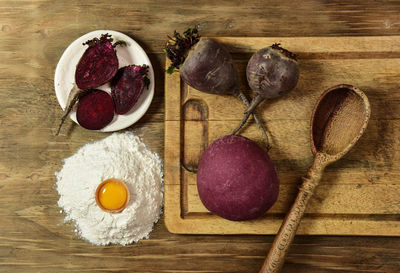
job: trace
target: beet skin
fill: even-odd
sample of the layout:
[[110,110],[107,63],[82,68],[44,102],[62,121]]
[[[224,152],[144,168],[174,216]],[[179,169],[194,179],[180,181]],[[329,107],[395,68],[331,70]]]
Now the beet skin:
[[103,128],[107,125],[113,120],[114,114],[114,105],[111,96],[107,92],[100,90],[94,89],[81,97],[78,104],[77,111],[76,115],[78,123],[83,127],[87,129],[94,130],[98,130]]
[[200,91],[213,94],[218,94],[223,95],[228,94],[233,95],[237,95],[239,91],[237,71],[234,65],[231,55],[226,48],[216,41],[209,38],[201,38],[199,42],[193,46],[181,67],[180,68],[180,74],[185,83]]
[[[174,34],[166,44],[164,51],[171,62],[167,72],[171,74],[178,69],[181,77],[184,83],[200,91],[211,94],[224,95],[232,95],[240,99],[248,108],[250,105],[246,96],[239,87],[238,74],[232,56],[224,46],[216,40],[209,38],[200,37],[197,28],[190,28],[181,34],[175,31]],[[259,118],[254,114],[255,121],[264,135],[268,149],[270,146],[268,136]],[[241,125],[233,134],[234,134],[240,129]],[[227,107],[233,107],[230,103]]]
[[131,66],[126,66],[119,69],[116,75],[111,82],[111,93],[115,106],[115,112],[118,114],[124,114],[131,110],[136,103],[143,92],[144,88],[149,85],[149,80],[147,76],[148,70],[148,65],[139,66],[133,65],[129,65]]
[[241,127],[245,124],[250,114],[254,112],[257,106],[265,99],[269,99],[276,98],[285,94],[294,89],[297,84],[299,77],[299,69],[295,54],[281,47],[280,44],[273,44],[272,46],[260,49],[251,56],[246,69],[246,73],[248,84],[255,94],[240,124],[233,132],[233,134],[239,131]]
[[279,180],[273,163],[267,153],[263,150],[253,141],[245,137],[233,135],[229,135],[221,138],[213,142],[206,150],[201,157],[198,168],[197,177],[197,186],[200,198],[205,207],[213,213],[229,220],[240,221],[254,219],[263,215],[274,204],[277,199],[279,190]]
[[258,95],[265,99],[275,98],[285,94],[294,89],[297,84],[299,76],[299,70],[295,54],[292,53],[281,47],[277,44],[272,45],[272,46],[258,50],[257,52],[253,54],[248,63],[246,71],[247,80],[251,89]]
[[110,41],[110,35],[106,34],[100,37],[100,39],[96,38],[85,43],[89,46],[84,53],[76,67],[75,76],[76,85],[81,89],[89,89],[98,87],[110,81],[118,71],[118,59],[114,48],[116,44],[113,45]]
[[166,71],[170,74],[179,69],[180,75],[184,82],[188,85],[202,92],[213,94],[242,96],[238,83],[237,72],[234,65],[232,57],[228,50],[221,44],[214,39],[206,38],[201,38],[198,32],[197,28],[189,28],[182,35],[175,31],[174,34],[166,44],[164,51],[169,59],[171,60],[171,64]]

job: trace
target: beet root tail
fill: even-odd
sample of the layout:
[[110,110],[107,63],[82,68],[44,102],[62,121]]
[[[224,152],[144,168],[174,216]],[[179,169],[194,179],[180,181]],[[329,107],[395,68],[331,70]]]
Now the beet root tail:
[[268,135],[265,128],[262,123],[255,111],[255,108],[260,104],[263,99],[260,96],[256,95],[250,104],[245,94],[240,90],[237,94],[237,97],[246,105],[247,109],[241,122],[233,132],[232,135],[235,135],[244,125],[248,119],[251,114],[253,114],[254,119],[256,123],[261,131],[266,141],[267,151],[271,148]]
[[59,125],[55,134],[55,136],[58,136],[60,132],[61,128],[64,123],[66,119],[70,113],[72,111],[73,107],[79,99],[79,97],[86,93],[88,91],[86,90],[79,89],[75,83],[69,94],[66,107],[65,108],[63,115],[61,118]]

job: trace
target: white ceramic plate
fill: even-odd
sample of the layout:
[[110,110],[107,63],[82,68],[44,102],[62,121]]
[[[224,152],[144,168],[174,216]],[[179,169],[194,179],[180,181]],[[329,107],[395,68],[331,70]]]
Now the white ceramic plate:
[[[149,71],[148,76],[150,80],[149,88],[145,88],[139,99],[132,109],[127,113],[123,115],[114,114],[114,120],[105,127],[98,131],[109,132],[120,130],[130,126],[139,120],[145,113],[149,107],[153,98],[155,85],[153,68],[147,55],[144,50],[140,47],[138,43],[128,36],[120,32],[109,30],[96,30],[80,37],[69,45],[61,57],[56,67],[54,83],[56,96],[61,107],[65,110],[69,92],[73,88],[75,79],[75,73],[76,67],[81,57],[88,46],[81,44],[96,37],[99,38],[103,34],[107,33],[111,35],[115,42],[119,40],[124,40],[127,44],[126,46],[117,46],[116,50],[119,63],[119,68],[125,66],[133,64],[137,65],[141,65],[145,64],[149,66]],[[110,83],[108,83],[96,88],[111,93]],[[78,124],[76,117],[76,104],[69,117]]]

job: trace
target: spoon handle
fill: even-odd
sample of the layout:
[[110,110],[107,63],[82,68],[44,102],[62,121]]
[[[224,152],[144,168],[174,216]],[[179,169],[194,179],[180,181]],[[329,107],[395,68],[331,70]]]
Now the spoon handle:
[[298,194],[290,210],[286,216],[277,235],[276,236],[262,267],[259,272],[262,273],[279,273],[283,266],[286,254],[287,253],[292,242],[303,215],[306,209],[307,204],[320,180],[325,166],[323,164],[319,164],[317,160],[315,160],[313,166],[309,168],[306,176],[302,178],[303,182]]

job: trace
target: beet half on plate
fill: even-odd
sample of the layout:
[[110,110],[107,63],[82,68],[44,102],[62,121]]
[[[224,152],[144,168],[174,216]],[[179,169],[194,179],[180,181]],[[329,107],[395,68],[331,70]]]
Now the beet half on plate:
[[76,115],[78,123],[83,127],[87,129],[94,130],[98,130],[103,128],[107,125],[113,120],[114,114],[114,106],[113,101],[110,95],[106,92],[101,90],[93,89],[81,97],[78,104],[77,111]]
[[89,46],[80,59],[75,72],[75,79],[77,86],[81,89],[88,89],[95,88],[104,84],[112,79],[117,72],[118,68],[118,59],[114,48],[119,44],[124,42],[118,42],[111,44],[112,40],[111,35],[104,34],[99,38],[95,38],[83,44]]
[[120,68],[115,76],[111,82],[111,93],[115,106],[115,112],[118,114],[124,114],[130,111],[137,102],[143,91],[145,87],[148,88],[150,81],[147,75],[149,66],[145,65],[140,66],[134,65],[131,65]]

